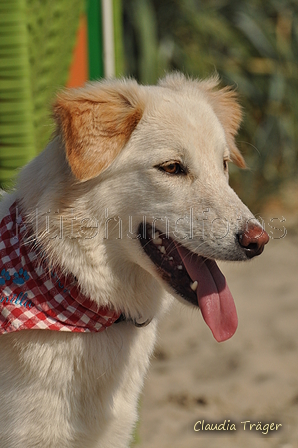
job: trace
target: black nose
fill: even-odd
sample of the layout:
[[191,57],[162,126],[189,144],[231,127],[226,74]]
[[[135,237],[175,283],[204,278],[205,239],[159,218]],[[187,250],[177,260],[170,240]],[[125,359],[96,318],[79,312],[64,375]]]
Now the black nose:
[[238,242],[245,252],[248,258],[252,258],[262,253],[264,249],[265,244],[267,244],[269,240],[269,237],[265,230],[261,227],[253,224],[249,224],[244,232],[237,235]]

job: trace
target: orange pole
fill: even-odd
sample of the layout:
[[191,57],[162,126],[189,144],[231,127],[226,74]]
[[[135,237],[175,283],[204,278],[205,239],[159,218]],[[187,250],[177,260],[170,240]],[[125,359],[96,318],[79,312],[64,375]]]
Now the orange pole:
[[80,19],[79,29],[78,29],[76,45],[74,49],[72,63],[70,68],[69,77],[67,84],[67,87],[78,87],[83,86],[89,77],[88,71],[87,38],[87,19],[85,15],[82,15]]

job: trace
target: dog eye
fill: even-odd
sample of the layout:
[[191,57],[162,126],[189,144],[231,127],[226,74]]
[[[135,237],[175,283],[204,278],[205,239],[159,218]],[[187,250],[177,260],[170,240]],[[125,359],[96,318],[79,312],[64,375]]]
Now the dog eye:
[[167,173],[172,175],[185,174],[185,171],[181,165],[177,162],[171,162],[159,166],[159,169]]
[[228,170],[228,164],[229,160],[228,159],[224,159],[223,162],[223,167],[225,172],[229,171]]

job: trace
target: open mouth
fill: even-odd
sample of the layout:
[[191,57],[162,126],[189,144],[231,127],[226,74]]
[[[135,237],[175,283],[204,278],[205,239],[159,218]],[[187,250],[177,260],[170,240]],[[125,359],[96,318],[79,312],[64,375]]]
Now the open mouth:
[[188,250],[187,248],[171,238],[162,234],[157,229],[153,235],[153,230],[151,226],[147,224],[145,229],[141,223],[138,232],[143,236],[140,240],[143,249],[147,255],[155,265],[160,276],[166,283],[170,285],[174,292],[195,306],[200,308],[203,317],[217,341],[223,341],[229,339],[236,331],[238,322],[236,310],[233,298],[223,275],[214,260],[208,259]]

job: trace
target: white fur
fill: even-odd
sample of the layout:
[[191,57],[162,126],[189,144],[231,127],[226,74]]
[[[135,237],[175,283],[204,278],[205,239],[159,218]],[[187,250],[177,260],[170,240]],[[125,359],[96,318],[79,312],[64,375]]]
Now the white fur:
[[[40,218],[38,236],[44,243],[51,261],[76,276],[83,293],[102,305],[109,305],[135,319],[153,319],[147,327],[137,328],[130,322],[115,324],[100,334],[80,334],[38,330],[17,332],[0,337],[0,448],[120,448],[128,447],[137,414],[137,403],[154,345],[158,319],[171,302],[174,292],[163,282],[153,264],[144,252],[137,238],[132,238],[145,214],[148,222],[155,221],[158,229],[166,233],[168,221],[172,237],[175,222],[179,223],[177,231],[182,238],[189,233],[190,223],[187,217],[192,209],[195,215],[194,238],[181,240],[190,250],[207,257],[233,260],[246,258],[235,239],[237,228],[253,217],[228,184],[228,179],[223,170],[223,157],[229,151],[224,130],[204,91],[175,76],[158,87],[133,86],[137,95],[141,95],[145,106],[142,118],[122,151],[106,170],[98,176],[85,182],[76,182],[65,157],[63,140],[58,135],[39,156],[24,168],[19,177],[16,193],[5,197],[1,205],[1,216],[5,215],[16,197],[21,201],[25,214],[30,215],[34,228],[36,208]],[[189,176],[169,176],[155,167],[169,160],[179,160],[189,167]],[[63,235],[59,234],[59,223],[53,215],[57,210],[63,218]],[[228,234],[223,237],[223,222],[218,217],[225,217],[231,226]],[[47,239],[45,219],[47,213],[51,216],[49,233],[56,238]],[[122,233],[119,238],[119,216],[122,221]],[[82,229],[82,221],[85,217],[87,228]],[[129,216],[132,217],[132,229],[129,228]]]

